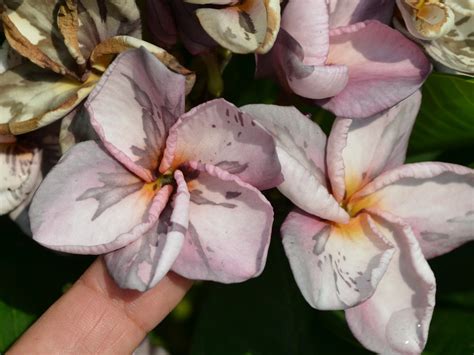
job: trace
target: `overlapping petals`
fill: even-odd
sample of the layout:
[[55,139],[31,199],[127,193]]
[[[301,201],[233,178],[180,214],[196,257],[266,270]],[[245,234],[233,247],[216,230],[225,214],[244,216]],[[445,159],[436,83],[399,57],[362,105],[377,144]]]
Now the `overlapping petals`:
[[280,0],[247,0],[243,1],[225,0],[211,0],[207,1],[193,0],[180,0],[168,2],[162,0],[154,1],[148,0],[148,6],[152,20],[150,27],[158,43],[168,46],[175,44],[179,36],[189,51],[194,54],[202,53],[217,44],[236,53],[266,53],[272,46],[277,36],[280,24]]
[[[24,62],[0,75],[0,85],[2,92],[0,99],[0,134],[21,134],[32,131],[49,124],[71,112],[91,91],[115,55],[128,49],[145,46],[173,70],[187,74],[191,73],[180,66],[174,58],[163,50],[134,37],[141,37],[141,25],[138,9],[134,1],[122,1],[108,0],[100,3],[92,1],[64,1],[59,4],[55,1],[36,2],[27,0],[18,4],[13,1],[5,1],[2,6],[1,14],[5,35],[11,47],[25,58]],[[195,78],[190,74],[190,87]]]
[[[274,143],[269,134],[249,116],[222,99],[202,105],[183,115],[186,77],[170,70],[144,48],[122,53],[108,69],[86,102],[91,122],[100,139],[100,144],[93,141],[79,143],[71,148],[47,177],[35,196],[30,213],[34,239],[52,249],[77,253],[98,254],[107,253],[106,260],[111,274],[122,287],[145,290],[153,286],[171,269],[189,278],[214,280],[224,282],[238,282],[260,274],[264,266],[270,237],[273,214],[271,206],[255,186],[269,188],[281,183],[282,179]],[[207,139],[198,141],[200,131]]]
[[[276,138],[278,155],[282,161],[282,174],[291,180],[278,187],[300,208],[291,212],[282,226],[283,244],[297,283],[305,298],[313,307],[321,309],[346,309],[347,319],[354,334],[368,349],[380,353],[420,353],[425,345],[434,304],[435,279],[425,259],[447,252],[474,238],[474,170],[457,165],[441,163],[424,163],[403,165],[410,132],[420,105],[421,95],[417,92],[389,110],[363,120],[337,118],[327,142],[317,126],[302,115],[287,108],[273,108],[271,120],[255,116]],[[298,136],[301,124],[287,124],[289,119],[307,121],[304,125],[309,132],[302,137],[322,135],[321,141],[294,140],[292,146],[277,137],[285,130],[289,136]],[[324,157],[327,169],[315,171],[308,163],[311,144]],[[306,169],[301,183],[310,189],[290,189],[284,184],[297,183],[294,172]],[[311,197],[316,207],[306,208]],[[324,177],[330,182],[327,186]]]
[[[281,30],[273,49],[266,55],[258,58],[257,74],[264,75],[274,73],[283,87],[292,92],[309,99],[340,116],[355,118],[368,117],[391,107],[414,92],[419,88],[430,71],[430,64],[419,48],[398,32],[375,20],[353,23],[347,20],[351,24],[341,27],[329,28],[330,16],[334,16],[336,12],[330,14],[325,0],[313,0],[309,2],[298,0],[290,0],[283,13]],[[372,19],[377,4],[371,2],[354,17],[366,16]]]

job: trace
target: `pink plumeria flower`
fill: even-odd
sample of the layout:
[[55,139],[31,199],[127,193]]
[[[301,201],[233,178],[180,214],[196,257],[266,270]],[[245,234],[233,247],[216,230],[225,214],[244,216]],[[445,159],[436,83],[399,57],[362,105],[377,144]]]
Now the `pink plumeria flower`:
[[378,353],[420,353],[424,348],[435,301],[435,279],[426,259],[446,253],[474,237],[474,170],[459,165],[431,162],[403,165],[410,132],[420,105],[421,95],[417,92],[389,110],[364,120],[337,118],[328,140],[318,126],[293,108],[274,107],[271,115],[260,105],[243,106],[244,111],[255,117],[274,135],[285,181],[279,188],[298,208],[290,213],[281,228],[284,247],[297,283],[307,302],[316,309],[346,309],[346,318],[353,333],[365,347]]
[[[366,18],[387,18],[386,10],[379,17],[374,14],[375,3],[371,1],[367,3],[362,12],[356,11],[353,6],[341,7],[333,7],[330,14],[326,0],[290,0],[283,11],[280,34],[273,48],[267,55],[258,57],[257,74],[261,76],[275,75],[282,86],[288,91],[309,99],[340,116],[355,118],[367,117],[391,107],[417,90],[422,84],[431,70],[430,64],[420,48],[397,31],[380,22],[373,20],[347,24],[349,16],[341,16],[345,12],[358,20]],[[333,24],[341,27],[331,27],[331,17],[335,17]],[[393,4],[387,8],[392,10]]]
[[273,187],[282,181],[273,138],[249,116],[224,100],[209,101],[184,114],[185,77],[171,71],[144,48],[129,51],[117,57],[86,102],[92,125],[100,138],[100,142],[90,141],[80,143],[71,148],[46,178],[33,199],[30,214],[33,238],[51,249],[82,254],[104,254],[110,272],[121,287],[145,290],[157,283],[170,269],[187,278],[213,280],[223,282],[240,282],[260,274],[264,266],[270,238],[273,212],[269,203],[258,190]]

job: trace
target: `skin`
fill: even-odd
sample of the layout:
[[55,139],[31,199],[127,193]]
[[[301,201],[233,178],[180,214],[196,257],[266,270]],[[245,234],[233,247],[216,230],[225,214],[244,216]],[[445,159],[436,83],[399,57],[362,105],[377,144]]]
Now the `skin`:
[[180,301],[191,286],[193,282],[171,272],[156,286],[144,293],[133,290],[119,288],[108,274],[103,260],[100,256],[76,282],[70,290],[65,294],[44,313],[9,350],[8,354],[29,354],[46,353],[50,354],[73,353],[128,354],[133,352],[149,331],[162,321]]

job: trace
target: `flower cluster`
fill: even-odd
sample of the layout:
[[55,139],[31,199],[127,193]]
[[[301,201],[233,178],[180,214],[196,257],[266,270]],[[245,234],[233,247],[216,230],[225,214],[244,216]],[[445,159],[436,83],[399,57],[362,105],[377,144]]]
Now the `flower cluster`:
[[[5,0],[0,13],[6,40],[0,52],[0,214],[8,213],[40,244],[54,250],[79,254],[104,254],[109,273],[121,287],[147,291],[171,271],[191,279],[235,283],[258,276],[264,269],[272,231],[273,207],[261,191],[275,187],[295,205],[281,227],[282,242],[298,287],[309,304],[316,309],[344,310],[352,332],[367,349],[383,353],[420,353],[425,345],[435,301],[436,280],[426,260],[445,253],[474,238],[474,170],[459,165],[431,162],[404,164],[410,134],[421,103],[420,88],[432,69],[421,47],[405,36],[415,37],[432,57],[455,72],[472,73],[472,47],[459,56],[448,37],[467,42],[466,25],[472,22],[472,9],[454,2],[399,0],[395,1],[293,0],[212,0],[149,0],[146,5],[151,36],[158,46],[141,39],[141,15],[134,0],[20,2]],[[255,53],[257,76],[273,77],[282,88],[282,94],[326,109],[337,115],[328,138],[317,124],[294,107],[259,104],[237,107],[222,98],[208,100],[199,87],[200,72],[192,58],[216,56],[221,47],[234,53]],[[179,63],[188,61],[196,74]],[[398,30],[388,26],[393,16]]]

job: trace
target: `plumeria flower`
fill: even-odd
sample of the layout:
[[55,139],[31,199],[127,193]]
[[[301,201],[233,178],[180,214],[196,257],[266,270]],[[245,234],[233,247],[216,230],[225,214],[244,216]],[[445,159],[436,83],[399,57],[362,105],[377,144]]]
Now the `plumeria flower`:
[[[375,2],[369,2],[358,13],[351,7],[333,7],[330,14],[326,0],[290,0],[283,12],[280,34],[272,50],[264,56],[258,56],[257,72],[259,76],[276,76],[282,86],[288,91],[309,99],[340,116],[357,118],[370,116],[394,105],[414,92],[421,86],[431,69],[429,62],[417,45],[407,39],[397,31],[375,20],[346,24],[352,13],[357,20],[371,17],[380,18],[386,18],[386,11],[378,17],[374,14]],[[335,17],[335,24],[340,27],[330,28],[331,16]],[[346,10],[347,16],[342,16]]]
[[[0,98],[0,135],[21,134],[37,129],[63,117],[77,106],[92,90],[115,55],[127,49],[145,46],[165,63],[177,71],[190,74],[176,62],[174,58],[162,49],[140,40],[141,34],[141,25],[139,12],[134,0],[119,1],[111,0],[88,3],[90,2],[68,0],[61,2],[50,0],[42,2],[27,0],[21,2],[6,0],[0,7],[5,36],[11,47],[28,60],[24,63],[0,75],[0,87],[2,91]],[[191,74],[189,80],[191,86],[194,79]]]
[[407,29],[394,17],[394,22],[397,28],[404,32],[408,31],[408,35],[422,45],[427,53],[434,60],[438,70],[473,76],[474,74],[474,48],[471,43],[472,31],[474,27],[474,0],[461,1],[455,0],[447,0],[442,2],[437,0],[421,1],[397,0],[397,4]]
[[236,53],[265,53],[269,51],[275,41],[280,25],[280,0],[176,0],[172,1],[160,0],[148,0],[148,5],[151,20],[150,25],[152,32],[160,45],[169,46],[177,42],[178,33],[190,53],[197,54],[205,51],[216,43]]
[[157,283],[170,269],[188,278],[212,280],[223,282],[239,282],[258,275],[264,267],[271,231],[273,212],[269,203],[258,190],[274,187],[283,181],[272,137],[248,115],[223,100],[209,101],[184,114],[185,77],[171,71],[142,47],[123,53],[113,62],[85,103],[92,124],[101,140],[82,142],[70,148],[45,179],[35,195],[30,210],[33,239],[52,249],[81,254],[104,254],[111,274],[121,287],[145,290]]
[[297,283],[307,302],[315,308],[325,310],[345,309],[347,322],[355,336],[366,348],[378,353],[420,353],[424,348],[435,302],[435,278],[426,260],[448,252],[474,237],[474,170],[459,165],[431,162],[403,165],[410,132],[420,105],[421,95],[417,92],[389,110],[364,120],[336,118],[328,141],[319,127],[295,109],[275,106],[271,115],[259,105],[244,106],[243,110],[254,117],[274,135],[285,181],[279,188],[298,208],[290,213],[281,228],[284,247]]

